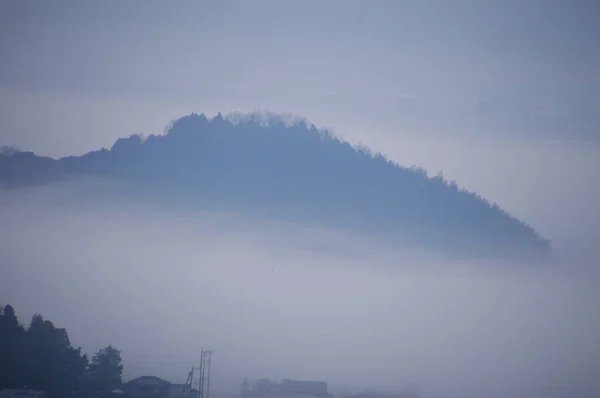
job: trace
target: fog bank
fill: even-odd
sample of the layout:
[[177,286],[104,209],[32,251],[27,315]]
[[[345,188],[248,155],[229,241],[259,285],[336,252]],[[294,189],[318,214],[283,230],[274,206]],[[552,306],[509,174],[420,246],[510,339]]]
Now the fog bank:
[[559,264],[541,267],[454,263],[417,251],[399,250],[389,243],[312,225],[294,225],[233,213],[160,208],[113,198],[98,200],[71,190],[37,189],[0,193],[0,251],[2,255],[0,301],[12,304],[22,320],[38,312],[69,332],[72,342],[89,353],[110,343],[123,351],[125,379],[148,373],[176,382],[183,382],[192,363],[198,363],[201,346],[215,349],[211,387],[217,395],[234,396],[244,376],[327,380],[331,387],[357,389],[371,386],[392,390],[413,382],[424,397],[559,397],[591,397],[600,394],[597,372],[600,367],[600,316],[597,310],[600,299],[598,278],[586,264]]

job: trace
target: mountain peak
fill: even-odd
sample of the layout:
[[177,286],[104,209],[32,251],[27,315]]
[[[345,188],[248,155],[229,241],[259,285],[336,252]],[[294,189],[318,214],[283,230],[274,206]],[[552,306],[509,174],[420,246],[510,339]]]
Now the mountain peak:
[[120,153],[118,152],[124,153],[135,150],[141,146],[143,142],[142,137],[138,134],[133,134],[126,138],[121,138],[117,139],[111,148],[110,151],[114,153]]
[[35,157],[31,159],[4,157],[0,164],[0,180],[13,185],[56,179],[69,175],[93,175],[122,181],[134,186],[180,198],[211,198],[225,206],[243,207],[249,211],[294,220],[311,220],[318,223],[364,231],[454,254],[503,257],[517,255],[547,255],[550,250],[549,242],[540,237],[533,228],[477,194],[463,189],[439,176],[429,177],[423,169],[402,167],[365,146],[353,146],[325,130],[318,129],[301,118],[264,113],[219,115],[209,119],[203,114],[190,114],[174,121],[165,135],[143,138],[137,134],[118,139],[109,151],[97,151],[81,156],[57,160]]

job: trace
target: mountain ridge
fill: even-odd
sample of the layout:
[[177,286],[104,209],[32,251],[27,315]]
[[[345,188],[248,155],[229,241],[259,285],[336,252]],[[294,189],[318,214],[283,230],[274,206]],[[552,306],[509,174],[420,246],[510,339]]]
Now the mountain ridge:
[[199,114],[191,114],[175,120],[164,135],[132,136],[117,139],[110,149],[103,148],[80,155],[56,159],[38,156],[30,152],[10,151],[0,155],[0,181],[6,188],[59,181],[75,176],[98,176],[127,182],[134,192],[144,190],[152,194],[175,198],[209,197],[218,201],[241,204],[269,215],[299,219],[307,217],[313,221],[391,235],[430,248],[462,256],[509,257],[547,257],[551,251],[550,242],[541,237],[533,228],[488,200],[438,176],[430,177],[423,169],[416,167],[403,167],[365,146],[354,146],[331,133],[294,116],[267,114],[233,114],[225,117],[220,113],[212,118]]

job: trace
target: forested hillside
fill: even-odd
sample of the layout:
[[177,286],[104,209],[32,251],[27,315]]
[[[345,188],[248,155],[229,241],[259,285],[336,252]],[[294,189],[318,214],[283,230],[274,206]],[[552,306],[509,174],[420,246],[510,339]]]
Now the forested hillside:
[[126,182],[133,191],[140,189],[165,197],[194,199],[209,198],[225,204],[240,204],[253,211],[277,217],[315,222],[382,234],[400,241],[463,256],[511,257],[524,255],[536,257],[549,255],[550,243],[540,237],[533,228],[509,214],[497,205],[438,176],[430,177],[423,169],[401,167],[380,154],[363,147],[357,148],[329,133],[299,120],[290,121],[274,116],[266,118],[255,115],[225,118],[220,114],[210,119],[201,114],[192,114],[174,121],[166,134],[144,138],[135,135],[117,140],[111,148],[90,152],[82,156],[54,159],[36,156],[31,153],[10,151],[0,157],[0,180],[9,188],[27,184],[46,183],[78,176],[93,175]]

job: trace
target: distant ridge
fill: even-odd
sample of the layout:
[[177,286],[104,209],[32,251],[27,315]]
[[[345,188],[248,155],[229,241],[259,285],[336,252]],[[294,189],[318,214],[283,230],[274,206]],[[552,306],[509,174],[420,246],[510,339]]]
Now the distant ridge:
[[78,176],[96,176],[126,182],[132,192],[150,192],[163,198],[185,198],[203,205],[201,199],[209,198],[226,206],[241,206],[250,211],[293,220],[306,220],[375,233],[404,242],[462,257],[538,259],[550,256],[550,243],[538,235],[534,229],[478,195],[460,188],[455,183],[446,181],[441,176],[429,177],[424,170],[416,167],[404,168],[365,147],[355,147],[328,132],[295,117],[267,114],[233,114],[224,118],[220,113],[211,119],[202,114],[191,114],[174,121],[165,135],[151,135],[144,139],[138,135],[118,139],[110,149],[102,149],[77,156],[54,159],[16,150],[0,151],[0,184],[6,188],[59,181]]

